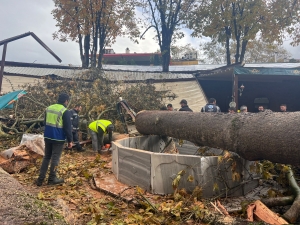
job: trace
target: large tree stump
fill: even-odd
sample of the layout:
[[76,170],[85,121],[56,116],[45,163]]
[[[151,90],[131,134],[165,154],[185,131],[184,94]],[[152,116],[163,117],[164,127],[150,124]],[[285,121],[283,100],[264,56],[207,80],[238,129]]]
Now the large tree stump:
[[274,162],[286,164],[299,165],[300,159],[300,112],[284,113],[275,113],[270,111],[259,113],[240,113],[234,114],[212,113],[205,113],[166,111],[141,111],[136,118],[136,128],[141,134],[150,135],[164,135],[176,138],[190,141],[200,146],[207,146],[232,151],[237,153],[242,157],[248,160],[268,160]]
[[0,168],[0,218],[1,224],[6,225],[15,224],[13,225],[36,224],[50,224],[65,225],[66,223],[60,214],[59,214],[52,208],[36,198],[26,192],[22,185],[6,172]]

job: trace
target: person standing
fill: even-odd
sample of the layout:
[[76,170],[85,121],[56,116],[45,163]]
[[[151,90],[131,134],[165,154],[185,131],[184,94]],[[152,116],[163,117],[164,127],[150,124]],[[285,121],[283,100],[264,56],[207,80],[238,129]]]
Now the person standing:
[[187,102],[185,99],[184,99],[183,98],[180,102],[181,108],[180,107],[179,111],[187,111],[194,112],[188,107]]
[[216,99],[212,98],[210,98],[208,104],[206,104],[203,108],[202,106],[201,112],[221,112],[220,108],[216,105]]
[[233,114],[235,113],[235,108],[233,107],[231,107],[228,109],[228,113]]
[[71,115],[72,129],[73,143],[75,144],[76,150],[80,152],[84,151],[84,150],[81,146],[79,142],[78,132],[79,130],[79,115],[78,115],[82,108],[82,106],[80,105],[75,105],[75,106],[71,111],[70,109]]
[[97,152],[97,150],[99,154],[101,154],[101,150],[105,150],[106,149],[104,145],[104,134],[108,134],[109,138],[109,142],[111,145],[112,137],[112,132],[114,131],[114,127],[110,120],[97,120],[92,122],[91,122],[88,127],[92,138],[92,145],[94,152]]
[[287,112],[287,105],[285,104],[281,104],[280,107],[280,111],[283,112]]
[[248,106],[242,105],[240,108],[240,112],[243,113],[244,113],[248,112],[247,107]]
[[172,104],[168,103],[170,104],[167,104],[167,110],[170,111],[174,111]]
[[64,182],[64,179],[58,178],[56,172],[59,164],[65,141],[66,138],[68,143],[67,147],[71,149],[72,145],[71,118],[70,111],[65,108],[69,101],[69,97],[66,93],[61,93],[58,98],[57,104],[50,105],[46,110],[45,117],[45,128],[44,132],[45,148],[45,152],[39,174],[36,184],[37,186],[41,186],[46,176],[47,171],[50,163],[50,168],[48,180],[48,185],[60,184]]
[[264,112],[264,106],[260,105],[259,107],[258,105],[258,112]]
[[165,111],[167,111],[168,110],[166,106],[164,105],[160,107],[160,110]]

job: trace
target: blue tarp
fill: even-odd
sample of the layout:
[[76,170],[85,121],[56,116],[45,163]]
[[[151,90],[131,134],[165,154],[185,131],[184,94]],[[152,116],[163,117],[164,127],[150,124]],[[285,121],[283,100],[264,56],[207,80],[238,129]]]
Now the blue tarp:
[[23,90],[17,90],[19,91],[15,91],[7,94],[0,97],[0,110],[7,108],[13,108],[13,103],[24,95],[28,93],[27,92]]

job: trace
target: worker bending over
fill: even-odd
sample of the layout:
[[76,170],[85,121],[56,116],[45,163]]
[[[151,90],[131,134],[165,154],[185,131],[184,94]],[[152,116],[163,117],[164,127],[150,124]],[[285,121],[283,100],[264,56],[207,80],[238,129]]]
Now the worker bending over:
[[105,150],[106,149],[104,145],[104,135],[107,134],[108,134],[109,138],[109,142],[111,145],[112,137],[112,132],[114,131],[114,127],[112,123],[108,120],[98,120],[91,122],[89,125],[89,129],[92,139],[92,145],[94,152],[97,152],[97,150],[99,154],[101,154],[101,150]]

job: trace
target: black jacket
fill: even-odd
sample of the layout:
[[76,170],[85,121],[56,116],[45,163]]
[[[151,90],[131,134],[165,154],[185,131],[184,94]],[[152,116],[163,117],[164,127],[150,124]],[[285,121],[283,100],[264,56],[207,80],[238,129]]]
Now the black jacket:
[[73,110],[70,110],[71,120],[72,125],[72,129],[73,131],[78,130],[79,130],[79,118],[78,111],[75,110],[75,109],[71,109]]
[[210,104],[206,104],[203,108],[202,106],[201,112],[221,112],[220,108],[214,104],[208,103]]
[[189,105],[187,105],[183,106],[183,107],[178,110],[180,111],[187,111],[194,112],[187,106]]

